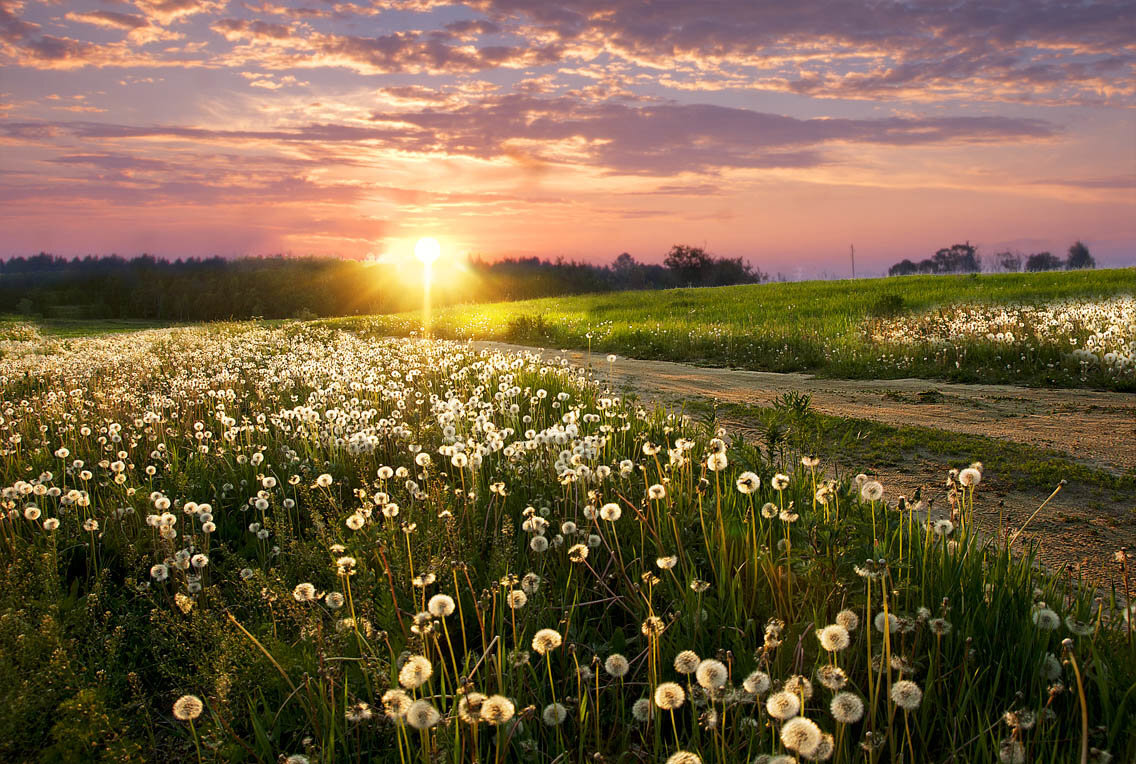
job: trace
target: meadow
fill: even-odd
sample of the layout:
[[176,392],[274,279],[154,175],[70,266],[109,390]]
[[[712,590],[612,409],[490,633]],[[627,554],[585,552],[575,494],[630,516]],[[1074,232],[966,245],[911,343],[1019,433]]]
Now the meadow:
[[[949,515],[933,520],[917,497],[903,497],[863,473],[829,481],[830,455],[764,448],[675,412],[644,406],[565,364],[438,340],[374,339],[370,320],[358,327],[292,322],[271,326],[226,324],[56,339],[20,325],[9,326],[2,349],[0,572],[0,759],[20,761],[501,762],[935,762],[1108,762],[1136,757],[1136,662],[1123,551],[1123,590],[1100,591],[1046,571],[975,532],[975,511],[986,501],[981,463],[943,471]],[[1072,275],[1083,288],[1101,290],[1106,283]]]
[[[551,347],[587,349],[630,356],[768,371],[802,371],[824,376],[866,379],[912,377],[988,384],[1007,383],[1054,387],[1089,387],[1136,391],[1136,268],[1092,271],[942,276],[785,283],[595,295],[451,307],[435,311],[432,329],[436,335],[456,339],[488,339]],[[360,327],[379,334],[406,335],[420,329],[421,317],[414,313],[330,320],[331,325]]]

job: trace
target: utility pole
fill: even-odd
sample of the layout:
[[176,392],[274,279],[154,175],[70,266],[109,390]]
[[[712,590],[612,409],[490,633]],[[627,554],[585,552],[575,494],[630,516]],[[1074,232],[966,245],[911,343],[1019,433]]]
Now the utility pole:
[[855,271],[854,245],[850,244],[851,259],[852,267],[852,277],[853,281],[856,278]]

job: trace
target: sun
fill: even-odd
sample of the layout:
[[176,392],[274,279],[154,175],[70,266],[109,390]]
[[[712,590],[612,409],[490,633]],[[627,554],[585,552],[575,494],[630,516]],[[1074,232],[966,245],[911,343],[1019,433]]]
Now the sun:
[[440,246],[437,240],[431,237],[425,237],[418,240],[415,245],[414,252],[416,258],[426,265],[432,264],[440,255]]

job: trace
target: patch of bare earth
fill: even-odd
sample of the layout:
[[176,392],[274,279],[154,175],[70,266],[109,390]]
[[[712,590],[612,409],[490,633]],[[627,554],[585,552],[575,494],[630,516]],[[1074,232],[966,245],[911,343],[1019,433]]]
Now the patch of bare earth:
[[[567,350],[546,350],[502,343],[477,342],[478,347],[510,351],[538,351],[548,358],[564,357],[576,365],[590,364],[599,378],[649,401],[671,404],[694,398],[749,405],[767,405],[788,391],[809,394],[813,410],[831,415],[983,436],[1062,452],[1074,461],[1113,472],[1136,469],[1136,395],[1084,390],[1051,390],[998,385],[964,385],[917,379],[875,380],[833,380],[804,375],[699,367],[679,363],[620,358],[609,367],[603,355]],[[1105,495],[1091,486],[1068,484],[1033,517],[1016,544],[1038,543],[1039,559],[1052,570],[1065,570],[1107,588],[1113,583],[1122,589],[1119,566],[1113,561],[1113,553],[1122,547],[1136,550],[1136,495]],[[1053,489],[1012,489],[993,472],[987,471],[975,511],[985,534],[1007,533],[1022,527]],[[919,455],[905,455],[903,466],[845,465],[875,473],[892,496],[911,495],[921,486],[924,497],[937,498],[932,507],[935,518],[949,514],[944,489],[946,466]],[[748,422],[721,419],[730,431],[756,436]]]

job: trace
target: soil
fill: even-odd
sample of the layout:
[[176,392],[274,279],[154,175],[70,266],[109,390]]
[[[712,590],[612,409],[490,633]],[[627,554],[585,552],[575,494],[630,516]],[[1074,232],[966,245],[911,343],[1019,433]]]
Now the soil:
[[[920,379],[846,380],[819,378],[810,375],[699,367],[680,363],[619,358],[609,367],[605,356],[570,350],[555,351],[493,342],[475,342],[474,346],[507,351],[537,351],[548,357],[564,357],[577,366],[590,363],[599,378],[649,401],[670,404],[695,397],[737,404],[767,405],[786,392],[809,394],[813,410],[826,414],[977,435],[1055,450],[1086,465],[1114,472],[1136,470],[1136,394],[1082,390],[1035,389],[1014,386],[955,384]],[[1089,486],[1068,484],[1031,520],[1015,546],[1037,542],[1039,560],[1051,569],[1082,576],[1106,590],[1114,583],[1123,597],[1123,583],[1112,555],[1123,546],[1136,551],[1136,496],[1129,493],[1103,498]],[[1053,489],[1008,490],[993,479],[979,495],[975,510],[981,527],[987,534],[1010,533],[1023,525]],[[893,496],[910,495],[921,485],[924,497],[939,497],[932,507],[935,517],[947,514],[947,502],[943,494],[946,466],[930,459],[914,457],[902,467],[889,466],[871,470]],[[747,422],[719,418],[728,431],[747,432]],[[866,471],[873,465],[857,465]]]

